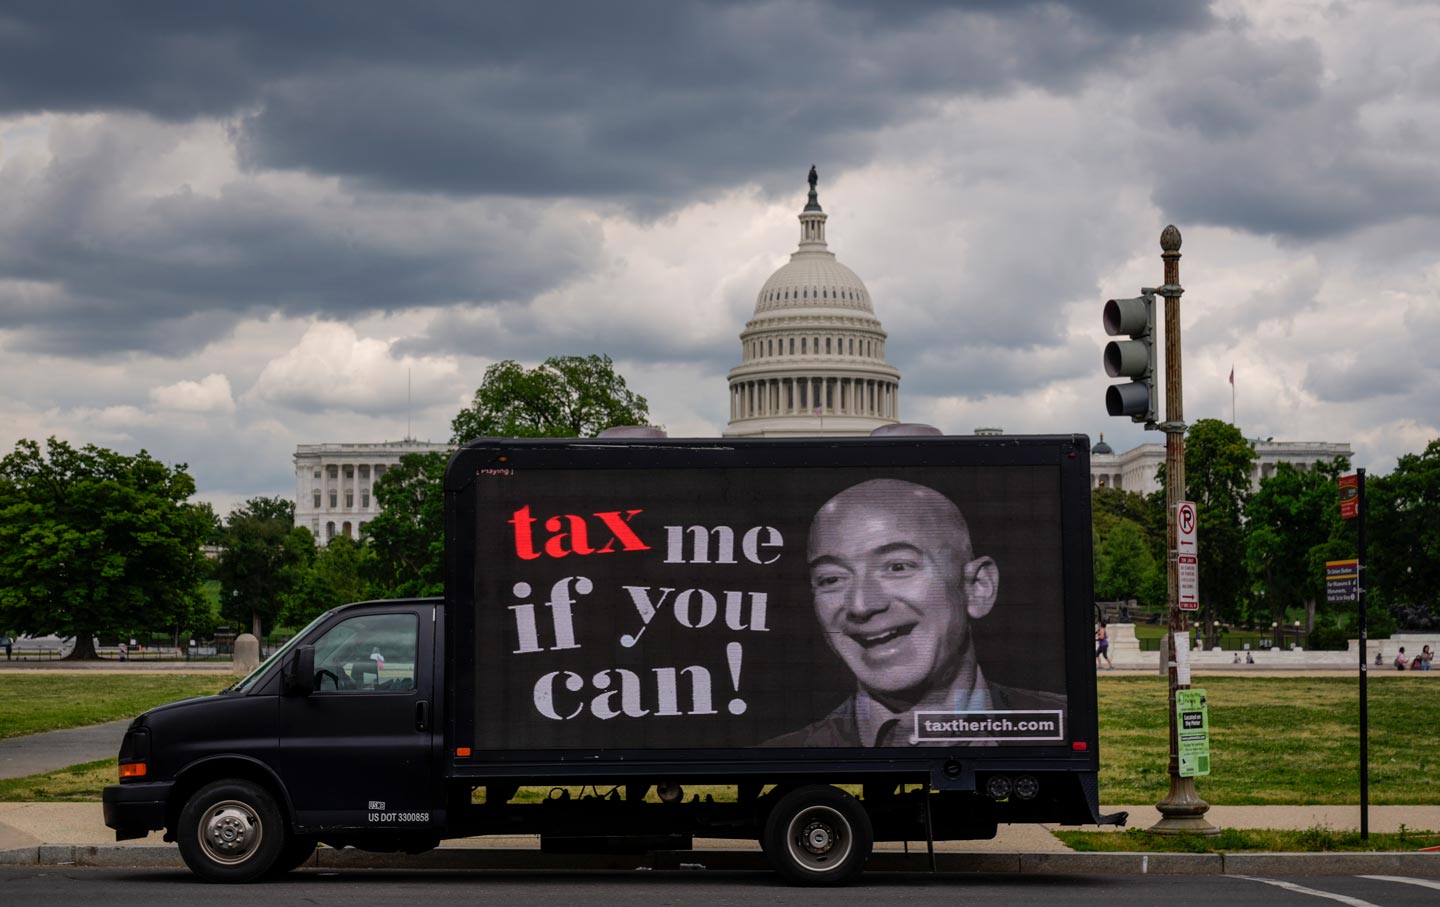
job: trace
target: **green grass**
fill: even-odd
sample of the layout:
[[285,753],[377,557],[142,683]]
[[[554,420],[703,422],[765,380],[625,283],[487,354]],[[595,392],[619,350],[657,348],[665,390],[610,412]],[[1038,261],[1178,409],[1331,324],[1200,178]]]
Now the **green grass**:
[[1054,831],[1057,838],[1077,852],[1171,852],[1186,853],[1392,851],[1414,851],[1427,847],[1440,846],[1440,832],[1403,830],[1398,833],[1370,834],[1368,840],[1362,840],[1357,830],[1338,831],[1317,826],[1302,830],[1245,829],[1222,829],[1218,835],[1208,837],[1197,835],[1158,835],[1143,829],[1130,829],[1120,832]]
[[80,764],[52,772],[12,779],[0,779],[0,802],[99,802],[102,788],[118,781],[117,758]]
[[[1349,677],[1243,677],[1209,676],[1195,685],[1207,689],[1211,731],[1212,775],[1195,779],[1202,797],[1213,805],[1299,804],[1359,804],[1358,681]],[[1371,804],[1440,805],[1440,753],[1431,743],[1428,731],[1440,709],[1440,684],[1423,674],[1373,677],[1368,682]],[[1163,677],[1105,677],[1098,684],[1100,720],[1100,797],[1105,804],[1155,803],[1168,791],[1168,732],[1165,683]]]
[[42,674],[0,673],[0,739],[66,728],[85,726],[134,716],[156,705],[193,696],[213,694],[234,681],[232,676],[217,674],[101,674],[77,672],[73,674],[48,673]]
[[[1201,681],[1208,694],[1212,734],[1212,775],[1196,780],[1201,796],[1214,805],[1305,804],[1330,805],[1358,804],[1358,692],[1351,677],[1247,677],[1211,676]],[[0,737],[126,718],[165,701],[217,691],[231,679],[215,675],[28,675],[0,674]],[[1370,804],[1440,805],[1440,751],[1432,745],[1427,733],[1440,709],[1440,682],[1428,674],[1371,677],[1369,685],[1370,747]],[[1106,675],[1099,680],[1101,797],[1104,804],[1156,803],[1168,789],[1165,689],[1162,677]],[[99,789],[113,778],[113,771],[94,783],[89,799],[98,799]],[[716,793],[719,789],[686,787],[686,795]],[[548,789],[536,788],[529,797],[546,797]],[[49,774],[41,777],[43,784],[60,784]],[[86,797],[70,787],[67,796]]]

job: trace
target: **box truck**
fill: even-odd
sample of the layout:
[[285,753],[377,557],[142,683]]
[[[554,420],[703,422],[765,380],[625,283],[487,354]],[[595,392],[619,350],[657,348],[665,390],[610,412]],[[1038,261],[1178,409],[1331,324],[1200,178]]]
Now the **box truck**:
[[192,870],[208,880],[240,882],[272,877],[303,864],[319,844],[418,854],[449,838],[537,834],[545,850],[688,848],[696,837],[758,840],[775,871],[793,884],[835,885],[856,879],[877,842],[993,838],[998,822],[1123,823],[1099,813],[1088,446],[1085,436],[1005,437],[890,436],[852,439],[676,439],[624,433],[592,440],[479,440],[452,456],[445,477],[444,597],[356,603],[324,613],[244,679],[217,695],[159,706],[134,719],[120,749],[119,783],[104,789],[105,821],[122,841],[162,828]]

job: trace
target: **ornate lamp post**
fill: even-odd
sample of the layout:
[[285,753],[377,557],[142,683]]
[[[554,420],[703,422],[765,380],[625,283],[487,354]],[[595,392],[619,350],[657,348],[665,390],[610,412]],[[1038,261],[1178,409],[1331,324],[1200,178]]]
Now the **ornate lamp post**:
[[[1167,581],[1169,604],[1169,629],[1172,641],[1189,640],[1186,613],[1180,609],[1177,521],[1177,509],[1185,494],[1183,393],[1182,388],[1180,298],[1184,291],[1179,280],[1181,234],[1173,224],[1163,230],[1160,238],[1165,281],[1155,292],[1164,298],[1165,336],[1165,421],[1159,426],[1166,434],[1166,478],[1167,534],[1170,550],[1167,567]],[[1198,795],[1192,778],[1180,776],[1176,703],[1176,691],[1189,688],[1188,652],[1182,656],[1178,651],[1181,645],[1172,645],[1171,660],[1168,666],[1169,792],[1156,806],[1163,817],[1150,829],[1156,833],[1217,835],[1220,830],[1203,818],[1210,805]]]

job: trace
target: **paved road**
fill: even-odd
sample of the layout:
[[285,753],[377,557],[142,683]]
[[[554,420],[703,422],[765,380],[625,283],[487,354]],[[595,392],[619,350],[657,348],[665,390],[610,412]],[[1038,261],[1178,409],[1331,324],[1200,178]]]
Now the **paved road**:
[[414,907],[417,898],[460,903],[479,901],[523,907],[534,905],[625,907],[638,903],[657,905],[692,904],[750,906],[757,904],[873,907],[881,899],[903,899],[908,907],[952,907],[957,903],[1014,907],[1105,907],[1164,904],[1170,907],[1330,907],[1338,902],[1355,907],[1431,907],[1440,895],[1440,881],[1399,877],[1245,878],[1233,877],[940,874],[870,874],[856,887],[823,891],[786,887],[770,872],[488,872],[302,871],[277,882],[237,889],[204,884],[177,870],[4,869],[0,869],[0,888],[9,904],[55,907],[90,907],[97,903],[162,907],[230,897],[276,905],[304,904]]
[[122,739],[131,719],[123,719],[103,724],[0,740],[0,780],[53,771],[76,764],[95,761],[116,756]]

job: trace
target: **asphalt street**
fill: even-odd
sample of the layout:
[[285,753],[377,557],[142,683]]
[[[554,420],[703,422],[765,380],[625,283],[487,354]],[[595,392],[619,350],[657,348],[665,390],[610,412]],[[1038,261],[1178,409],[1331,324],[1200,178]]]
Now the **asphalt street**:
[[77,764],[116,757],[130,718],[102,724],[0,740],[0,779],[17,778],[56,770]]
[[92,907],[97,903],[162,907],[224,897],[244,902],[263,900],[273,907],[290,904],[383,907],[412,907],[418,898],[458,902],[483,901],[522,907],[533,905],[619,907],[689,904],[750,907],[756,904],[874,907],[878,899],[902,898],[908,907],[952,907],[957,903],[1014,907],[1112,907],[1117,904],[1176,907],[1325,907],[1339,902],[1354,907],[1432,907],[1440,897],[1440,881],[1405,877],[1332,876],[1319,878],[1125,875],[1110,876],[949,874],[875,874],[851,888],[822,890],[786,887],[770,872],[490,872],[304,871],[258,886],[219,888],[176,870],[91,870],[71,868],[0,868],[0,895],[7,904],[53,907]]

